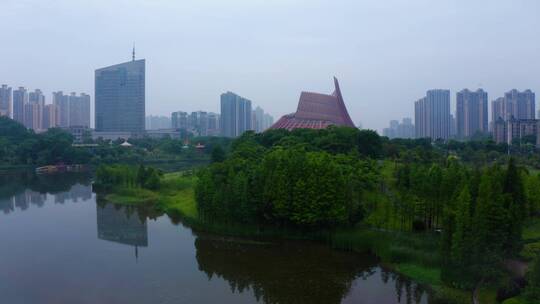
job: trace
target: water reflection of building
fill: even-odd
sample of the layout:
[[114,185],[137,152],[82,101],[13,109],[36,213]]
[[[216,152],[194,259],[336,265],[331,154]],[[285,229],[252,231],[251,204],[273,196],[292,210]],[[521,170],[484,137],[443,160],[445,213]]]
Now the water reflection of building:
[[12,197],[8,197],[10,198],[6,198],[0,199],[0,209],[4,214],[8,214],[14,211],[14,201]]
[[46,198],[46,194],[31,191],[27,191],[28,195],[28,198],[31,204],[41,208],[42,207],[44,206]]
[[14,202],[16,207],[23,211],[28,209],[29,207],[29,202],[27,192],[29,190],[22,192],[14,196]]
[[55,203],[63,204],[67,200],[71,200],[74,202],[79,202],[79,200],[86,201],[92,198],[92,188],[90,185],[76,184],[71,187],[70,191],[66,192],[62,192],[54,195],[54,199]]
[[138,259],[138,247],[148,247],[148,235],[146,218],[142,219],[139,217],[137,212],[131,212],[127,209],[110,204],[103,206],[96,204],[97,208],[97,222],[98,238],[104,240],[110,241],[135,247],[135,255]]
[[23,172],[12,174],[0,174],[0,212],[7,214],[14,212],[16,210],[24,211],[33,206],[40,208],[44,206],[47,201],[52,199],[48,195],[52,195],[56,203],[63,203],[66,201],[78,202],[91,200],[93,195],[90,180],[90,176],[85,174],[60,174],[52,176],[37,176],[30,172]]
[[20,193],[19,193],[14,196],[14,205],[18,208],[24,211],[25,210],[29,208],[30,204],[34,205],[38,207],[43,207],[45,203],[46,198],[46,194],[33,191],[29,190],[26,190]]

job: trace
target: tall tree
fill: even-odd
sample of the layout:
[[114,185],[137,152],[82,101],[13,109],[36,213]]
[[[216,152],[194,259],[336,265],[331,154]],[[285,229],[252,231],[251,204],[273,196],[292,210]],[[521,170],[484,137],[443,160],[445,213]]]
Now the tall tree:
[[455,231],[452,238],[451,256],[452,260],[452,264],[464,268],[469,265],[470,251],[472,243],[471,236],[472,232],[472,221],[470,212],[471,198],[468,186],[465,186],[458,197],[456,205],[455,227]]
[[371,130],[362,130],[358,132],[358,150],[360,154],[372,158],[377,158],[381,155],[382,151],[382,141],[379,135],[375,131]]
[[508,254],[514,254],[519,252],[521,244],[522,226],[527,214],[526,196],[522,177],[515,163],[514,158],[510,158],[504,179],[503,192],[505,195],[505,207],[507,208],[509,217],[509,234],[505,244],[505,248]]
[[478,274],[478,281],[482,281],[498,276],[503,254],[503,244],[507,241],[508,235],[508,214],[504,206],[504,200],[500,181],[501,171],[497,166],[484,171],[479,186],[477,202],[474,219],[474,237],[471,244],[473,249],[473,253],[475,268],[474,273]]

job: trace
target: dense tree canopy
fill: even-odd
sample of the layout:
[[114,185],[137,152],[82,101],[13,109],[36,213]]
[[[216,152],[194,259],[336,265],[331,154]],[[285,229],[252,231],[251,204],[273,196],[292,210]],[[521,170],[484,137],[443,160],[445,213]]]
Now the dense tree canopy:
[[496,282],[502,275],[503,261],[518,255],[523,245],[521,237],[525,220],[540,210],[540,177],[526,169],[537,167],[536,160],[518,153],[513,158],[507,155],[508,147],[488,141],[467,143],[454,141],[433,143],[428,139],[407,140],[403,139],[390,140],[378,136],[374,131],[332,127],[322,130],[272,130],[259,134],[248,132],[233,142],[228,154],[200,172],[195,194],[200,214],[207,220],[259,223],[315,228],[351,225],[360,222],[388,230],[417,231],[430,231],[439,235],[441,279],[446,282],[459,287],[472,289],[479,285]]
[[[217,147],[224,153],[229,149],[231,139],[219,137],[201,137],[185,136],[191,144],[186,146],[184,141],[179,139],[163,138],[158,139],[147,137],[128,139],[132,145],[129,149],[121,146],[122,139],[113,141],[100,139],[94,140],[87,134],[83,137],[84,144],[97,144],[97,146],[87,147],[80,147],[72,146],[73,138],[67,131],[57,128],[50,129],[45,132],[37,134],[12,119],[0,116],[0,166],[25,165],[48,165],[62,163],[68,164],[75,163],[81,164],[124,163],[136,164],[144,162],[182,161],[195,162],[209,159],[212,151]],[[198,150],[193,146],[198,143],[204,145],[206,149]]]
[[71,135],[59,129],[54,128],[40,134],[36,134],[32,131],[27,129],[20,124],[6,117],[0,117],[0,164],[10,165],[17,164],[35,164],[37,165],[63,163],[87,163],[90,159],[90,155],[88,151],[77,149],[71,146],[73,139]]
[[309,227],[334,226],[354,223],[364,216],[365,210],[363,193],[374,190],[378,177],[375,168],[375,164],[372,160],[359,158],[357,147],[359,140],[359,130],[344,128],[336,128],[328,131],[321,131],[322,136],[313,136],[313,130],[298,130],[289,134],[280,130],[261,134],[247,133],[232,144],[233,148],[228,158],[220,162],[216,162],[200,173],[196,194],[200,213],[208,219],[229,220],[244,222],[262,222]]

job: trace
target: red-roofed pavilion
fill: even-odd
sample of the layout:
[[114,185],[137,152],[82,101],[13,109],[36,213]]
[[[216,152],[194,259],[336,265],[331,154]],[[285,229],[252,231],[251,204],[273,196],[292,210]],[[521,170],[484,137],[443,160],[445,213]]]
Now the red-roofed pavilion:
[[333,94],[329,95],[309,92],[302,92],[300,98],[296,112],[282,116],[270,129],[285,129],[290,130],[298,128],[321,129],[325,128],[331,125],[355,127],[349,115],[344,103],[339,86],[338,80],[334,77],[335,90]]

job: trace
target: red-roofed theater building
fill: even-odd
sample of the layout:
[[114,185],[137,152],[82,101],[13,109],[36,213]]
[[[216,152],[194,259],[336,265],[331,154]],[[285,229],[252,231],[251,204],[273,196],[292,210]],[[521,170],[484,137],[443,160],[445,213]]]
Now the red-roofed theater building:
[[355,127],[349,115],[344,103],[339,86],[338,80],[334,76],[335,91],[332,95],[308,92],[302,92],[299,101],[297,110],[295,113],[284,115],[270,128],[275,129],[284,129],[291,130],[299,128],[320,129],[324,129],[331,125]]

